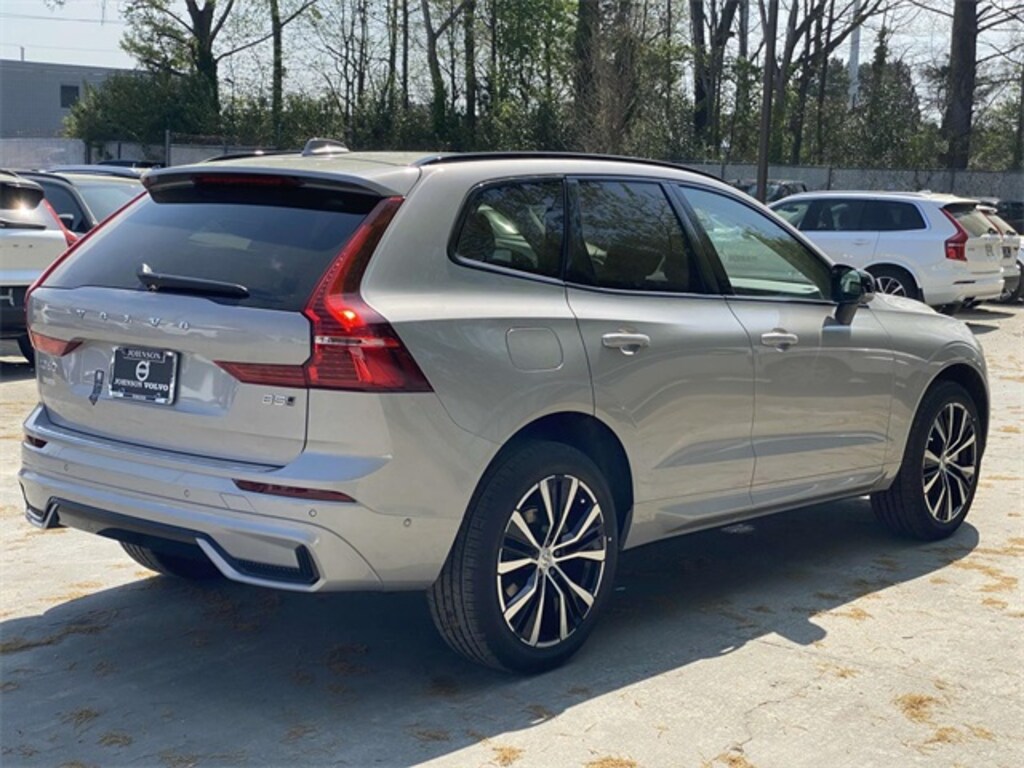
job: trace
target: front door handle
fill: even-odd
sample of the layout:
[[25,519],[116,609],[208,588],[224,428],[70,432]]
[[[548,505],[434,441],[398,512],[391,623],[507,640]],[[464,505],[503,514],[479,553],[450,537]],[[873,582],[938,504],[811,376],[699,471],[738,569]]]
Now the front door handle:
[[781,329],[776,329],[761,335],[761,343],[766,346],[773,347],[784,351],[791,346],[798,344],[799,338],[796,334],[785,331]]
[[616,332],[602,335],[602,343],[604,347],[612,349],[618,349],[625,355],[630,356],[635,354],[641,349],[650,346],[650,337],[645,334],[635,333]]
[[850,241],[855,245],[866,245],[872,242],[868,239],[861,238]]

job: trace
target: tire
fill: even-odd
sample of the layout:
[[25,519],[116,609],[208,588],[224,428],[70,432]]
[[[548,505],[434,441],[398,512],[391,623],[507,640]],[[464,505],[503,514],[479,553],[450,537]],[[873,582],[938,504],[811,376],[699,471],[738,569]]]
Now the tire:
[[[583,645],[611,593],[618,555],[618,526],[614,501],[607,484],[594,462],[579,450],[561,443],[534,441],[523,444],[488,471],[477,490],[443,570],[427,595],[431,613],[439,632],[451,648],[471,660],[496,669],[522,673],[538,673],[561,665]],[[560,546],[548,543],[553,528]],[[572,508],[560,502],[571,495]]]
[[870,267],[868,271],[874,276],[876,292],[893,295],[902,296],[913,299],[920,299],[921,294],[913,277],[909,272],[898,267],[884,266]]
[[1017,303],[1021,298],[1024,293],[1024,263],[1018,262],[1018,266],[1021,271],[1021,278],[1013,291],[1008,295],[1007,302],[1012,303]]
[[221,573],[209,560],[197,546],[194,554],[170,554],[145,547],[121,541],[121,545],[129,556],[141,565],[162,575],[192,580],[207,580],[221,577]]
[[28,362],[30,366],[34,366],[35,362],[35,352],[28,335],[27,335],[17,337],[17,344],[22,355]]
[[872,507],[878,519],[895,533],[922,540],[938,540],[952,535],[964,521],[974,497],[984,445],[975,402],[961,385],[946,381],[938,384],[926,394],[914,419],[901,467],[891,487],[871,496]]

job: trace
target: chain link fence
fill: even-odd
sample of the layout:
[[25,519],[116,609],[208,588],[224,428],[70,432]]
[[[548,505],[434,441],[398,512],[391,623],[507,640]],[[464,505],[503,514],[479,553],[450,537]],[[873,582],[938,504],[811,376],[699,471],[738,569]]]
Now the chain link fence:
[[[803,181],[810,190],[872,190],[915,191],[926,190],[976,197],[996,197],[1008,199],[1024,199],[1024,172],[955,171],[939,169],[865,169],[813,166],[772,165],[769,169],[770,179]],[[168,134],[163,146],[142,145],[128,142],[110,142],[90,149],[82,141],[74,139],[0,139],[0,168],[48,168],[56,165],[95,162],[104,159],[124,159],[153,161],[172,166],[199,162],[219,155],[250,151],[255,148],[230,143],[222,137],[187,137]],[[708,163],[690,163],[689,166],[727,181],[756,178],[756,166],[752,164]]]

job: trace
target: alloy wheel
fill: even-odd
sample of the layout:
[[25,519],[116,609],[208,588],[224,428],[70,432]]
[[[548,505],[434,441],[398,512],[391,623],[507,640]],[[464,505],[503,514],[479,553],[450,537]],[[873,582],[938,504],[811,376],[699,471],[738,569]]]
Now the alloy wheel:
[[907,296],[906,288],[900,280],[894,277],[886,275],[883,275],[874,277],[876,290],[881,293],[899,296]]
[[960,403],[952,402],[946,404],[937,415],[928,434],[922,465],[925,501],[930,514],[937,521],[947,523],[957,518],[965,508],[975,482],[978,459],[977,431],[969,411]]
[[593,492],[583,481],[571,474],[550,475],[533,486],[522,498],[512,512],[503,535],[498,557],[496,581],[501,613],[507,626],[523,643],[536,648],[551,647],[566,640],[586,619],[598,595],[604,575],[608,541],[605,531],[604,513]]

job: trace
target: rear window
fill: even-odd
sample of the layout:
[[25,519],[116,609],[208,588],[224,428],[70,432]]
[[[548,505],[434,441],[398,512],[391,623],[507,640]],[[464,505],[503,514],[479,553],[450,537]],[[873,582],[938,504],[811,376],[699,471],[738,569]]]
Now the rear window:
[[14,184],[0,183],[0,229],[54,229],[58,226],[55,218],[48,213],[42,203],[43,193],[39,187],[21,186]]
[[997,234],[995,227],[981,211],[972,206],[950,205],[945,208],[971,236],[979,237],[991,234]]
[[77,183],[81,194],[97,221],[102,220],[127,203],[144,190],[141,183],[136,184],[129,182],[90,182]]
[[248,298],[208,297],[216,301],[260,308],[300,311],[316,283],[378,199],[367,195],[317,189],[227,185],[223,189],[181,188],[161,193],[159,203],[147,195],[107,228],[98,231],[50,276],[47,287],[72,288],[92,286],[145,291],[136,274],[145,263],[153,272],[240,284],[249,290]]

